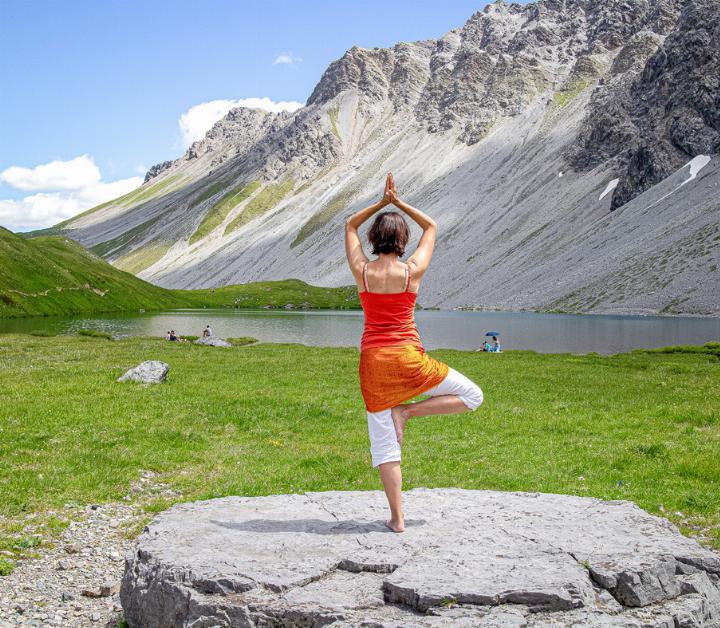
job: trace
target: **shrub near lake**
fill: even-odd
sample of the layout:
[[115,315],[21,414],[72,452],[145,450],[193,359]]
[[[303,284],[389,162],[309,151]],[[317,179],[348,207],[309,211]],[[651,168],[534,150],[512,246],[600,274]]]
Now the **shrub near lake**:
[[[111,341],[95,337],[0,335],[0,514],[6,537],[22,539],[24,518],[75,502],[81,504],[120,500],[143,471],[149,470],[182,494],[181,501],[228,495],[258,495],[306,491],[377,489],[377,474],[369,465],[366,419],[357,382],[358,352],[353,349],[255,343],[223,350],[146,338]],[[408,425],[404,451],[405,487],[455,487],[566,493],[610,499],[628,499],[679,524],[684,531],[720,548],[720,401],[720,347],[717,343],[699,347],[681,347],[608,356],[563,354],[545,355],[521,351],[492,354],[446,350],[431,352],[481,384],[486,403],[474,414],[413,419]],[[149,387],[115,382],[124,371],[147,359],[160,359],[171,366],[167,383]],[[162,498],[146,506],[151,513],[171,505]]]

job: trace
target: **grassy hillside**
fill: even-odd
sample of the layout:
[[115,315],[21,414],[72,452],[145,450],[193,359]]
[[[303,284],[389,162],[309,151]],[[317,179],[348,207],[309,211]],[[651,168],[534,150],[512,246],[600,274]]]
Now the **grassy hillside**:
[[355,285],[335,288],[326,288],[314,286],[297,279],[259,282],[210,289],[194,290],[173,290],[177,295],[199,303],[201,307],[235,307],[252,309],[261,308],[314,309],[357,309],[361,307]]
[[77,243],[62,236],[46,236],[27,240],[0,227],[0,317],[10,317],[36,315],[57,315],[74,313],[147,309],[154,310],[188,306],[188,300],[170,291],[145,282],[128,273],[118,270]]
[[193,307],[298,308],[354,309],[360,307],[355,287],[319,288],[294,279],[232,286],[201,290],[168,290],[155,286],[113,266],[72,240],[60,235],[45,236],[27,239],[0,227],[0,318],[42,315],[62,315],[113,311],[156,310]]

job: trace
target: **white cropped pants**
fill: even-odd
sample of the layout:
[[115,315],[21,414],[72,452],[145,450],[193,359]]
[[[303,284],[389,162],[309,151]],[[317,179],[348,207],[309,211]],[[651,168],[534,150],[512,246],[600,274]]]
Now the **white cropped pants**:
[[[372,461],[373,468],[390,461],[401,461],[401,452],[391,415],[391,408],[377,412],[367,412]],[[483,390],[468,378],[450,367],[448,374],[441,383],[422,394],[433,396],[453,395],[458,396],[470,410],[474,410],[483,403]]]

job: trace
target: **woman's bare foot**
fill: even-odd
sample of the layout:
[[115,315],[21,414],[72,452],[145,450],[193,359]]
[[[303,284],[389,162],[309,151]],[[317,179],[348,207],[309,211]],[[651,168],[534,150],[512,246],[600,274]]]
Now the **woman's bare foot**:
[[402,446],[404,438],[404,431],[405,425],[409,417],[403,405],[392,407],[391,412],[392,419],[395,429],[398,443]]
[[398,521],[392,520],[394,519],[390,519],[386,521],[386,526],[392,531],[396,533],[403,533],[405,530],[404,522],[403,518]]

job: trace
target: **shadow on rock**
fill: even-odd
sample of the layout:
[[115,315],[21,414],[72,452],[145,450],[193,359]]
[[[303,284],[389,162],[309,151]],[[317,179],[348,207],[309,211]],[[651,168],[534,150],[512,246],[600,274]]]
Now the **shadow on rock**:
[[[323,535],[361,534],[376,532],[394,534],[382,520],[372,521],[358,521],[354,520],[338,521],[328,521],[317,519],[299,519],[285,520],[255,519],[241,522],[210,520],[214,524],[226,528],[248,532],[275,533],[296,532]],[[406,528],[425,525],[426,520],[405,520]]]

